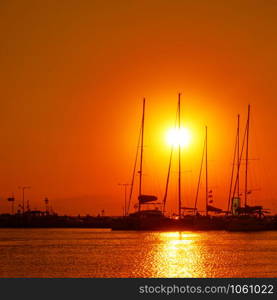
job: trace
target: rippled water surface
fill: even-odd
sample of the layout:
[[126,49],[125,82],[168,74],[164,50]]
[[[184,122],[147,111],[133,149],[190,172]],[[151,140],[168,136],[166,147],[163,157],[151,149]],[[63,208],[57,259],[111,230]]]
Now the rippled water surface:
[[241,233],[217,232],[153,232],[105,231],[89,229],[0,229],[0,277],[277,277],[277,232]]

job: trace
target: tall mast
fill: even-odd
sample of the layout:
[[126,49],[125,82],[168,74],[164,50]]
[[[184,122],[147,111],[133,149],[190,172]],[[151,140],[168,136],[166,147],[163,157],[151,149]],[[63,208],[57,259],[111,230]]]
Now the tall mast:
[[165,213],[165,208],[166,202],[168,191],[169,182],[171,169],[172,160],[173,152],[173,145],[171,148],[170,157],[168,171],[166,183],[166,187],[163,201],[163,213]]
[[206,215],[208,215],[208,146],[207,148],[208,140],[208,136],[207,125],[205,128],[206,135],[205,144],[205,160],[206,164],[205,162],[206,168]]
[[[181,146],[179,142],[178,153],[179,151],[179,164],[178,181],[178,211],[179,219],[181,216]],[[179,135],[181,131],[181,130],[180,111],[180,105],[181,93],[179,93],[178,96],[178,123]]]
[[239,182],[240,178],[239,174],[240,160],[240,116],[238,113],[238,117],[237,132],[237,179],[238,177],[237,186],[237,198],[240,198],[240,187]]
[[[144,136],[144,128],[145,110],[145,98],[143,98],[143,111],[142,116],[141,133],[141,145],[140,162],[139,180],[139,196],[141,196],[142,192],[142,170],[143,164],[142,166],[143,158],[143,154]],[[139,212],[141,207],[140,200],[139,201]]]
[[195,214],[197,211],[197,205],[199,192],[201,180],[203,166],[205,151],[206,153],[206,136],[204,140],[204,145],[203,150],[201,162],[200,171],[198,179],[197,189],[195,201],[194,210]]
[[140,143],[141,135],[141,129],[140,127],[139,137],[136,149],[136,153],[134,165],[133,170],[131,184],[129,196],[127,211],[127,216],[129,213],[129,211],[132,197],[133,193],[134,184],[136,171],[137,167],[137,164],[139,152]]
[[[172,161],[174,146],[172,143],[170,154],[170,157],[168,170],[166,184],[165,192],[163,202],[163,213],[165,213],[165,207],[167,198],[168,190],[169,183],[171,170]],[[175,122],[174,127],[175,125],[175,131],[177,127],[178,117],[179,106],[177,106],[176,116],[175,118]]]
[[[241,165],[242,158],[244,153],[244,149],[247,137],[248,126],[248,122],[246,122],[246,124],[242,142],[242,147],[240,153],[238,167],[238,171],[236,175],[234,187],[232,194],[233,195],[229,194],[229,200],[228,207],[229,209],[230,199],[234,198],[237,192],[237,188],[239,173]],[[234,155],[233,159],[232,176],[233,178],[233,174],[235,165],[237,150],[238,136],[236,136],[236,141]],[[232,185],[232,179],[231,177],[230,193],[231,193]]]
[[249,137],[250,119],[250,105],[248,105],[248,111],[247,126],[247,130],[246,147],[246,161],[245,178],[245,207],[247,204],[248,186],[248,171],[249,153]]
[[[229,213],[231,201],[232,195],[235,195],[236,189],[237,189],[236,186],[239,173],[240,163],[240,156],[238,144],[238,126],[237,129],[235,143],[234,152],[233,156],[232,167],[231,177],[229,193],[228,199],[228,203],[227,214]],[[234,194],[233,191],[233,187],[234,173],[236,161],[237,158],[237,171],[234,188]],[[239,119],[239,114],[238,116],[238,121]]]

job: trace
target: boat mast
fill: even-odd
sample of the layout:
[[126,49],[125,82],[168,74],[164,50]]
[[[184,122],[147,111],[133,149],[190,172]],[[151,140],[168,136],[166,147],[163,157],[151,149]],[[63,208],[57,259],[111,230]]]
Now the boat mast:
[[[168,171],[167,176],[165,192],[163,202],[163,213],[165,213],[166,200],[167,200],[168,189],[170,177],[172,161],[174,146],[172,143],[171,147],[169,163]],[[178,113],[179,107],[177,107],[176,115],[175,118],[175,122],[174,127],[176,131],[178,119]]]
[[[239,127],[237,127],[236,137],[235,142],[234,152],[233,156],[232,167],[231,177],[229,193],[228,199],[228,203],[227,214],[229,213],[230,209],[231,199],[233,199],[235,194],[237,190],[237,186],[239,173],[241,156],[239,152],[238,139]],[[237,157],[237,172],[234,186],[234,190],[233,192],[233,187],[234,173],[236,161],[236,155]],[[239,125],[239,121],[240,115],[238,115],[238,123]]]
[[[229,196],[229,202],[228,206],[229,208],[230,200],[231,199],[233,199],[235,197],[237,190],[237,186],[238,182],[239,172],[241,165],[242,158],[244,153],[244,150],[246,142],[248,127],[248,122],[246,122],[246,124],[243,137],[242,143],[242,147],[240,153],[238,168],[238,173],[237,171],[235,182],[233,191],[232,196],[231,198],[230,195]],[[236,156],[237,147],[238,137],[236,137],[236,142],[234,154],[233,162],[232,175],[233,173],[235,164]],[[232,187],[232,179],[231,181],[231,185]],[[230,189],[231,192],[231,187]]]
[[163,202],[163,213],[165,213],[166,200],[167,200],[168,189],[170,177],[171,167],[172,162],[173,150],[173,146],[171,146],[170,158],[169,163],[167,178],[166,182],[166,186]]
[[[140,162],[139,180],[139,196],[141,196],[142,192],[142,170],[143,164],[142,166],[143,158],[143,152],[144,134],[144,128],[145,110],[145,98],[143,98],[143,111],[142,116],[141,133],[141,145]],[[140,201],[139,199],[139,212],[141,208],[141,206]],[[140,199],[140,197],[138,198]]]
[[[181,146],[179,142],[178,153],[179,151],[179,164],[178,181],[178,211],[179,219],[181,216]],[[181,131],[180,111],[180,103],[181,93],[179,93],[178,96],[178,123],[179,135]]]
[[127,215],[129,214],[130,206],[133,193],[134,184],[136,171],[138,158],[139,152],[140,143],[141,135],[141,127],[140,130],[137,146],[136,149],[136,153],[134,165],[133,170],[131,184],[129,196],[127,211]]
[[239,182],[240,178],[239,174],[240,164],[240,116],[238,113],[237,128],[237,179],[238,177],[237,186],[237,198],[240,198],[240,187]]
[[195,201],[194,210],[195,214],[197,211],[197,205],[199,193],[200,186],[202,173],[204,159],[206,144],[206,137],[205,137],[203,150],[201,162],[200,171],[198,179],[197,189]]
[[208,149],[207,145],[208,139],[207,141],[208,137],[208,133],[207,126],[205,126],[206,137],[205,142],[206,140],[205,145],[205,157],[206,173],[206,215],[208,215]]
[[246,148],[246,161],[245,178],[245,208],[247,204],[248,186],[248,171],[249,153],[249,136],[250,118],[250,105],[248,105],[248,110],[247,127],[247,131]]

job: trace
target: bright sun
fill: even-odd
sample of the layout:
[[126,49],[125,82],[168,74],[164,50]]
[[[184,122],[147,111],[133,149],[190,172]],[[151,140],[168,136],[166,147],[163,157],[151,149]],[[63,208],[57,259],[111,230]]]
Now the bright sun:
[[169,145],[176,147],[180,145],[182,147],[188,147],[191,143],[191,132],[186,128],[182,128],[182,126],[179,130],[179,128],[173,128],[168,130],[166,134],[166,140]]

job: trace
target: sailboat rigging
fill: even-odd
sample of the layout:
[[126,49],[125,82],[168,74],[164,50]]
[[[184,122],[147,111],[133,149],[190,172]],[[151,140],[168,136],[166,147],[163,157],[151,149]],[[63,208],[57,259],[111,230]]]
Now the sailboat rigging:
[[[239,155],[239,130],[240,126],[239,121],[239,115],[238,118],[238,125],[236,142],[237,152],[237,172],[234,187],[233,185],[232,197],[229,193],[228,207],[228,211],[230,211],[230,203],[231,205],[231,211],[232,215],[251,215],[258,214],[260,217],[262,214],[268,212],[261,206],[248,206],[248,195],[252,192],[248,190],[249,159],[249,146],[250,124],[250,105],[248,105],[248,109],[247,118],[245,129],[241,150]],[[240,180],[240,171],[244,149],[245,147],[245,165],[244,188],[244,206],[241,206],[239,178]],[[232,179],[230,189],[231,191],[232,185]],[[234,167],[234,161],[233,163],[233,169]]]
[[145,98],[143,98],[143,103],[142,118],[141,125],[140,144],[140,168],[138,172],[139,174],[139,186],[138,205],[138,212],[141,212],[142,206],[142,205],[147,204],[157,204],[155,201],[159,200],[158,199],[156,196],[152,195],[143,194],[142,190],[143,184],[142,186],[143,172],[143,157],[144,151],[143,153],[144,147],[144,139],[145,119]]
[[[178,213],[179,219],[181,216],[181,210],[182,206],[181,197],[181,146],[179,142],[178,149],[178,158],[179,156],[178,165],[179,169],[178,174]],[[180,133],[181,127],[181,119],[180,121],[181,107],[180,102],[181,98],[181,94],[179,92],[178,97],[178,128]]]
[[[176,216],[180,219],[184,217],[183,211],[187,210],[188,211],[195,211],[195,208],[188,207],[182,206],[182,175],[181,177],[182,172],[182,168],[181,147],[181,141],[177,141],[178,151],[178,198],[177,196],[178,204],[178,212]],[[175,125],[175,129],[177,132],[177,136],[181,137],[180,136],[182,132],[181,123],[181,93],[178,93],[178,98],[177,111]],[[170,177],[171,167],[172,163],[173,151],[174,145],[172,144],[170,155],[168,171],[167,176],[166,185],[163,204],[164,204],[164,212],[168,193],[168,189]]]

